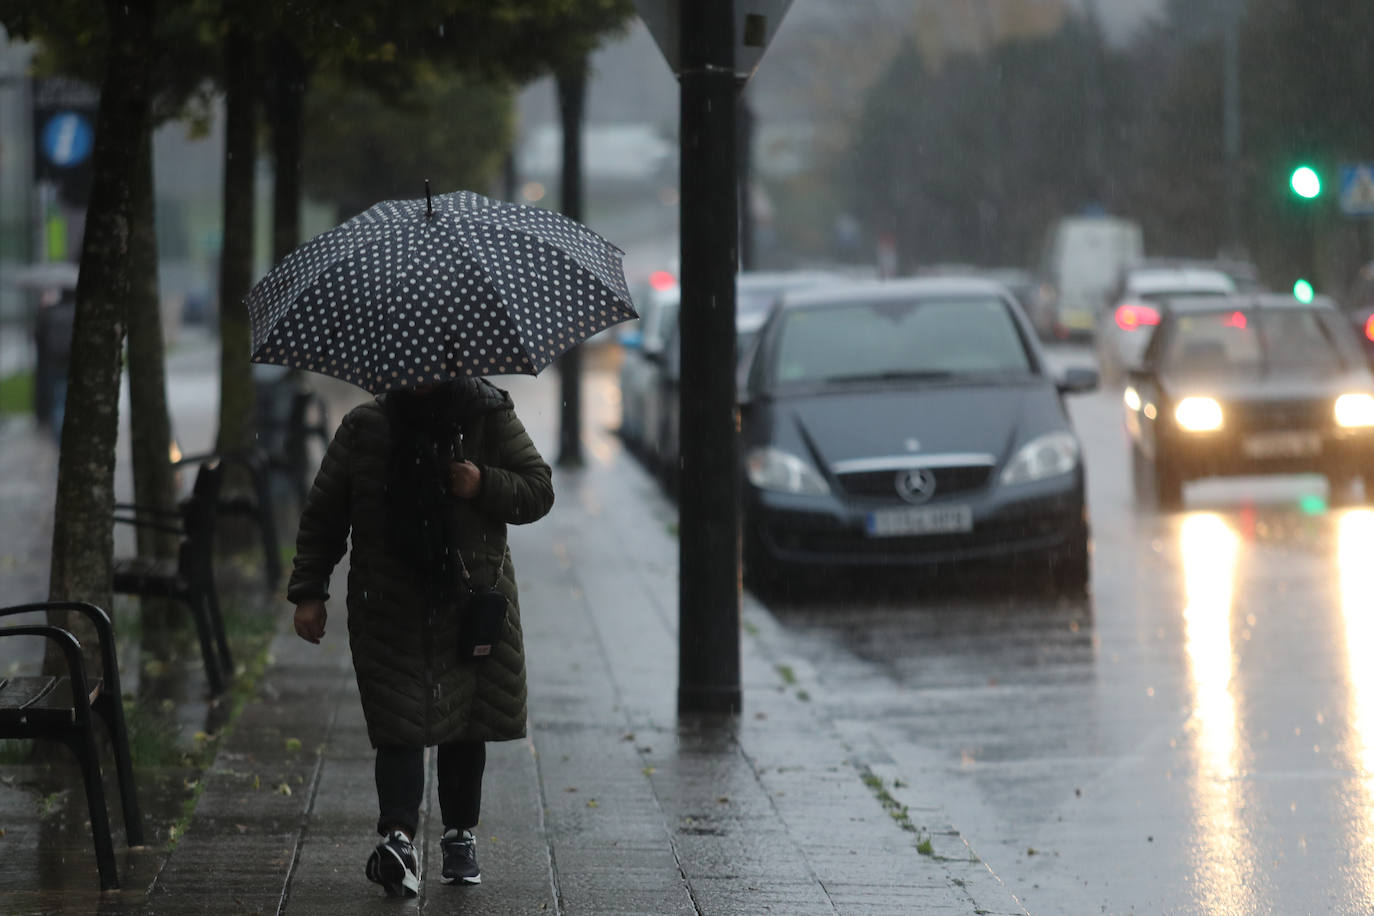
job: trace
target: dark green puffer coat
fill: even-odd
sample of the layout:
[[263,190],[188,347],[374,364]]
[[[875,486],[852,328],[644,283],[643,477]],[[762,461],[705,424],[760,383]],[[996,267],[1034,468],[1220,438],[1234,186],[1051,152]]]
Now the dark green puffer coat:
[[372,746],[422,747],[459,740],[501,741],[524,737],[526,724],[526,679],[516,581],[506,541],[506,525],[532,522],[546,515],[554,501],[550,471],[518,419],[507,394],[484,380],[468,380],[459,393],[467,402],[461,454],[482,468],[482,486],[476,498],[458,501],[459,548],[477,589],[494,585],[508,596],[506,630],[500,645],[488,659],[459,662],[457,616],[453,608],[429,608],[414,572],[388,552],[386,484],[391,441],[389,420],[377,400],[354,408],[345,418],[326,452],[301,517],[288,598],[294,603],[311,598],[326,600],[329,577],[352,535],[347,603],[350,646]]

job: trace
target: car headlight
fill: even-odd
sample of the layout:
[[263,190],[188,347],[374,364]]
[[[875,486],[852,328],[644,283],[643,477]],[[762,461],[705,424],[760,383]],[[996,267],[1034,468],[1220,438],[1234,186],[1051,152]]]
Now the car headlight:
[[829,492],[829,485],[811,464],[792,454],[772,447],[765,447],[750,451],[746,457],[746,472],[749,482],[760,489],[796,494],[822,495]]
[[1076,468],[1079,460],[1079,446],[1075,437],[1067,432],[1057,432],[1041,436],[1032,440],[1019,449],[1003,470],[1000,478],[1003,485],[1021,484],[1071,472]]
[[1340,396],[1335,403],[1334,414],[1337,424],[1343,427],[1365,427],[1374,426],[1374,396],[1364,393],[1348,393]]
[[1210,397],[1184,397],[1175,408],[1175,419],[1180,427],[1189,432],[1205,432],[1221,429],[1223,422],[1223,415],[1221,407],[1217,401]]

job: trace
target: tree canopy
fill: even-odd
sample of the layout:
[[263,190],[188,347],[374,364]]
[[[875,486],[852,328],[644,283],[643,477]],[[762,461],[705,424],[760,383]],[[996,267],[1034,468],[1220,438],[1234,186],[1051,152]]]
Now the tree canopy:
[[424,179],[429,179],[436,192],[468,188],[483,190],[494,182],[512,138],[513,120],[511,97],[507,90],[444,71],[434,72],[403,91],[388,94],[368,87],[350,86],[334,74],[315,79],[307,96],[304,167],[305,187],[311,197],[337,205],[341,217],[351,216],[381,199],[421,197]]

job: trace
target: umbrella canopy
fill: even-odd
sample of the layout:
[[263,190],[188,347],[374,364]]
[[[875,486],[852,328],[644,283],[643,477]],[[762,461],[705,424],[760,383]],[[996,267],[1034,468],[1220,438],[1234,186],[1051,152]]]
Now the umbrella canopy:
[[341,378],[374,393],[462,376],[536,374],[571,346],[616,323],[636,317],[621,265],[623,252],[584,225],[551,211],[496,201],[472,192],[460,191],[424,199],[382,202],[298,247],[255,285],[246,298],[252,324],[252,360],[300,368]]

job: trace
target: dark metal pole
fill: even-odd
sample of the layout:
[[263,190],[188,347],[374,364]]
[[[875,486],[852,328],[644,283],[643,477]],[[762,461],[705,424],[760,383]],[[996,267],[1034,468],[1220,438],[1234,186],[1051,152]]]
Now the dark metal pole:
[[741,270],[751,270],[757,267],[755,252],[755,237],[752,205],[752,151],[754,120],[752,109],[744,93],[739,92],[736,130],[736,144],[738,160],[739,214],[740,233],[739,240],[739,264]]
[[686,713],[738,713],[741,708],[739,640],[740,613],[737,407],[735,401],[735,286],[738,228],[735,131],[737,83],[734,73],[733,0],[700,0],[681,6],[680,136],[682,304],[680,314],[682,356],[680,542],[679,711]]
[[[587,61],[583,58],[572,64],[559,68],[555,73],[562,129],[561,211],[574,220],[582,221],[583,201],[581,142]],[[583,464],[580,433],[581,425],[581,346],[574,346],[559,359],[561,402],[558,465],[575,467]]]
[[1226,168],[1226,254],[1238,258],[1242,256],[1240,205],[1241,184],[1240,167],[1241,128],[1240,121],[1239,53],[1238,24],[1240,12],[1236,3],[1232,2],[1227,8],[1223,52],[1223,143]]

